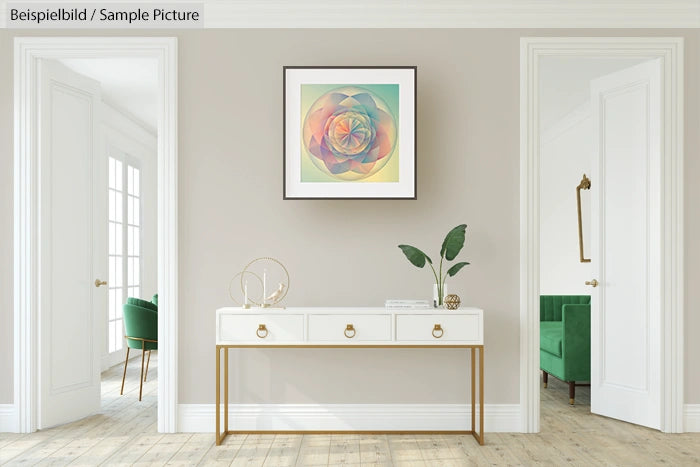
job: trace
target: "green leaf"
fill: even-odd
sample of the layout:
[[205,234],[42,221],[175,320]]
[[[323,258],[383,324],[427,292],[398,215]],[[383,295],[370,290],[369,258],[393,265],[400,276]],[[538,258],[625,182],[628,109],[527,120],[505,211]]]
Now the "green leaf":
[[447,274],[451,277],[453,277],[460,270],[465,266],[471,264],[467,262],[461,262],[453,265],[447,272]]
[[459,253],[463,247],[465,242],[465,233],[467,225],[465,224],[461,224],[450,231],[444,239],[440,253],[441,256],[450,261],[454,259]]
[[403,252],[409,261],[414,265],[420,268],[424,267],[427,260],[432,265],[432,260],[424,253],[420,250],[412,246],[408,245],[397,245]]

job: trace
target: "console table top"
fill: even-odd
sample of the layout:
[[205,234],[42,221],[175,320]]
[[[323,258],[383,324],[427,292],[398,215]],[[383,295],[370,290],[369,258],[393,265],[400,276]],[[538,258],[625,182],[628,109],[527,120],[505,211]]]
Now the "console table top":
[[461,307],[456,310],[450,310],[443,308],[414,308],[408,309],[377,307],[298,307],[276,308],[272,307],[268,308],[252,307],[247,309],[240,307],[224,307],[217,309],[217,313],[258,314],[349,314],[355,315],[368,314],[454,314],[483,314],[483,310],[475,307]]

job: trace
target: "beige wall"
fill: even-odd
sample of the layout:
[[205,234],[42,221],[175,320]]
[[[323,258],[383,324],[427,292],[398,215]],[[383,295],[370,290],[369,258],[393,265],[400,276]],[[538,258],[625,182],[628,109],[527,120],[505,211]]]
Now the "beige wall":
[[[379,305],[388,297],[430,297],[432,280],[427,271],[414,269],[395,246],[403,241],[435,253],[447,229],[461,222],[470,224],[463,257],[473,263],[450,282],[450,290],[460,294],[464,303],[485,308],[486,403],[518,403],[519,367],[519,37],[523,35],[563,35],[563,31],[486,30],[213,30],[179,33],[180,274],[180,403],[213,403],[214,394],[214,309],[231,304],[227,290],[229,279],[251,258],[268,254],[284,261],[293,276],[288,305]],[[418,201],[282,201],[281,132],[282,66],[319,64],[374,65],[418,65]],[[464,402],[467,392],[466,357],[458,350],[305,350],[235,351],[232,363],[238,367],[232,387],[232,402],[317,402],[321,403]],[[698,282],[700,278],[700,223],[693,204],[700,192],[692,183],[700,176],[698,125],[698,58],[700,38],[698,31],[652,31],[658,35],[686,36],[686,193],[687,282],[686,381],[687,403],[700,403],[700,375],[690,369],[700,367],[700,342],[690,339],[700,331]],[[11,180],[11,85],[0,87],[0,118],[3,123],[0,145],[1,219],[12,220],[8,185]],[[2,330],[11,325],[10,249],[11,229],[4,221],[0,229],[1,240],[0,289]],[[9,32],[1,31],[0,76],[9,79],[11,63]],[[0,402],[10,402],[11,386],[0,379]],[[12,355],[0,355],[0,374],[4,374]],[[568,31],[572,34],[612,35],[611,31]],[[618,35],[650,34],[644,31],[619,31]]]

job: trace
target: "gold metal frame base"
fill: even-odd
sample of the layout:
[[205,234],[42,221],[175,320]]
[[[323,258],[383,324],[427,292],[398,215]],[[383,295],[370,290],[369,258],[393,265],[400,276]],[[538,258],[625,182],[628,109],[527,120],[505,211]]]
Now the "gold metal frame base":
[[[418,434],[431,435],[443,434],[448,435],[472,435],[480,445],[484,445],[484,395],[483,391],[484,375],[484,345],[395,345],[391,346],[385,345],[216,345],[216,446],[221,445],[224,439],[230,434],[379,434],[412,435]],[[352,347],[367,348],[460,348],[469,349],[471,358],[471,430],[371,430],[300,430],[229,430],[228,375],[229,364],[228,350],[232,348],[267,348],[348,348]],[[476,350],[479,350],[479,431],[476,430]],[[223,419],[224,430],[220,431],[221,421],[221,350],[224,350],[224,376]]]
[[301,430],[229,430],[220,434],[217,445],[222,444],[227,435],[246,434],[277,434],[316,435],[320,434],[341,435],[358,434],[367,435],[472,435],[480,445],[484,444],[482,438],[477,432],[470,430],[439,430],[435,431],[421,430]]

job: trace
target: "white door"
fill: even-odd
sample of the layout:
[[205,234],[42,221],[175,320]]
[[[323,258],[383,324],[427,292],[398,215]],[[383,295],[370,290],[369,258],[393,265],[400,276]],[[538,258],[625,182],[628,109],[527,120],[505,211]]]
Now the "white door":
[[660,367],[661,317],[660,247],[661,115],[660,60],[653,60],[594,80],[591,84],[591,98],[594,127],[594,149],[592,174],[591,251],[593,277],[600,285],[590,290],[592,298],[591,329],[591,409],[594,413],[654,428],[660,429]]
[[71,71],[57,62],[40,59],[38,64],[39,92],[37,96],[40,170],[39,198],[40,202],[40,279],[42,294],[39,305],[38,425],[40,429],[72,421],[97,412],[100,407],[100,359],[107,300],[107,286],[96,287],[96,279],[105,280],[107,271],[106,206],[106,173],[98,142],[98,121],[100,101],[99,83]]

